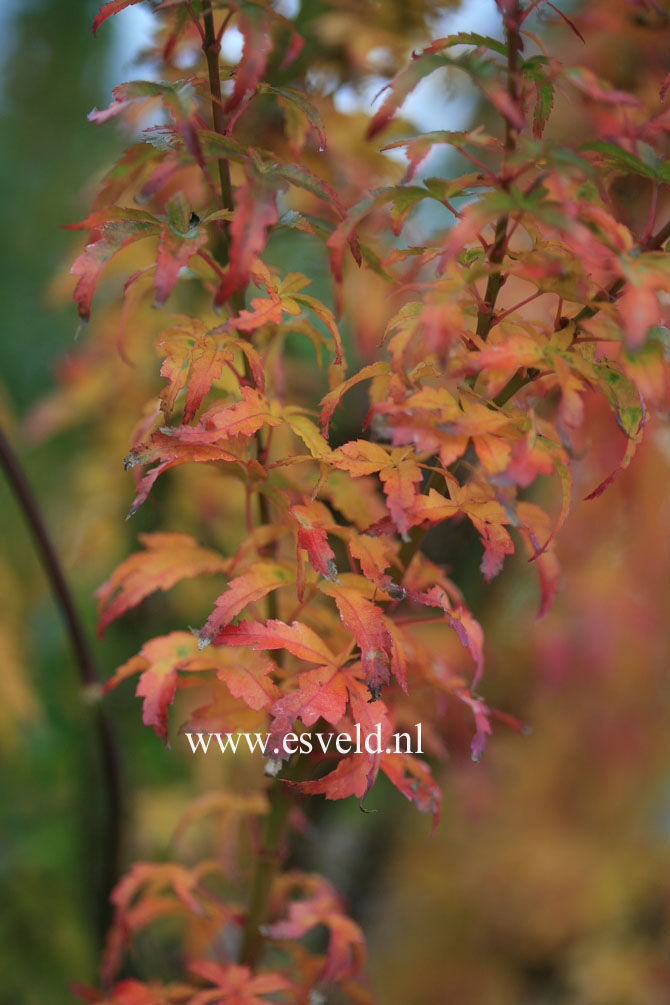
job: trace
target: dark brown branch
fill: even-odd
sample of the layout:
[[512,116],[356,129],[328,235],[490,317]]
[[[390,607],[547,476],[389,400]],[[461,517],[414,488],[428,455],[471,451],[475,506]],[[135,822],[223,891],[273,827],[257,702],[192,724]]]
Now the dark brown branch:
[[[0,428],[0,461],[29,527],[44,569],[65,622],[77,663],[82,684],[90,692],[96,692],[100,684],[100,676],[70,590],[35,496],[19,461],[3,431]],[[94,726],[97,733],[106,815],[106,846],[102,864],[101,891],[99,910],[101,937],[105,934],[110,918],[109,895],[119,876],[124,808],[120,754],[113,726],[107,710],[98,701],[94,711]]]

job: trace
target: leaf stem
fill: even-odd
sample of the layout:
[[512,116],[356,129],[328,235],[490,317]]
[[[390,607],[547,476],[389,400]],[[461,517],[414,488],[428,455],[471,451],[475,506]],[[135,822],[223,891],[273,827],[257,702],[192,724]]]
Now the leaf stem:
[[[54,546],[41,513],[39,505],[23,469],[4,432],[0,428],[0,462],[30,529],[35,545],[67,629],[78,666],[81,683],[88,692],[95,694],[100,684],[100,676],[81,620]],[[94,709],[93,724],[97,734],[105,809],[105,837],[99,895],[98,914],[101,941],[105,936],[111,916],[109,896],[119,877],[125,802],[123,794],[120,752],[112,722],[107,710],[98,700]]]

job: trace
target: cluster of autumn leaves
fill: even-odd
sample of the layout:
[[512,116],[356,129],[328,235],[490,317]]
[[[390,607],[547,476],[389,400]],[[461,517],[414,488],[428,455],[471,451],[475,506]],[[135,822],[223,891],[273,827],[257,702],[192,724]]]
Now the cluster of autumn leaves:
[[[91,214],[74,228],[88,232],[88,244],[73,266],[80,317],[88,321],[96,288],[111,257],[142,240],[144,263],[124,279],[124,309],[142,297],[170,310],[156,343],[156,397],[135,429],[125,466],[139,470],[131,514],[145,503],[158,479],[179,465],[209,464],[246,495],[247,534],[229,555],[180,532],[150,532],[99,590],[100,631],[152,593],[194,576],[224,576],[226,583],[196,632],[183,626],[145,643],[109,680],[108,688],[137,673],[144,720],[167,743],[170,707],[180,686],[197,679],[209,685],[212,699],[179,727],[199,732],[269,731],[273,749],[300,723],[309,730],[322,720],[341,731],[359,722],[364,736],[381,724],[383,747],[398,728],[425,719],[429,756],[443,756],[440,719],[445,700],[460,702],[474,720],[472,755],[479,759],[496,714],[477,693],[484,660],[483,631],[445,567],[420,551],[427,530],[468,519],[482,543],[481,574],[488,583],[519,544],[539,574],[541,615],[550,607],[559,579],[553,539],[570,510],[572,461],[586,393],[604,394],[625,437],[620,466],[629,465],[649,410],[668,402],[663,292],[670,290],[670,266],[657,220],[638,235],[619,220],[607,192],[610,180],[634,173],[658,189],[666,180],[664,161],[653,150],[668,130],[662,114],[650,119],[633,96],[614,90],[587,70],[559,65],[523,27],[535,4],[499,3],[506,24],[506,41],[465,33],[434,41],[395,76],[366,132],[370,141],[388,127],[409,93],[434,70],[465,71],[500,117],[505,139],[497,127],[395,138],[385,149],[403,149],[408,164],[404,179],[379,187],[364,183],[346,205],[333,184],[296,159],[311,137],[323,149],[327,140],[319,111],[302,86],[301,39],[293,23],[263,3],[161,3],[158,48],[165,80],[122,83],[108,109],[91,113],[92,121],[139,116],[157,104],[164,118],[144,131],[103,180]],[[362,936],[324,879],[288,873],[275,880],[267,937],[279,940],[301,977],[199,960],[191,971],[214,988],[152,988],[123,980],[105,1002],[264,1002],[271,993],[302,1001],[310,988],[339,981],[344,994],[363,995],[351,982],[360,967]],[[244,926],[244,911],[210,894],[203,878],[217,865],[206,862],[192,870],[173,864],[135,866],[114,893],[116,916],[104,974],[111,983],[119,969],[124,939],[166,912],[198,919],[198,946],[206,946],[225,925]],[[400,307],[380,320],[379,353],[348,377],[337,312],[306,290],[309,277],[271,263],[265,253],[270,238],[285,233],[321,241],[335,280],[337,306],[346,309],[349,270],[362,265]],[[438,821],[440,793],[426,762],[411,754],[359,753],[310,765],[312,777],[285,782],[307,794],[364,799],[381,770],[405,796]],[[605,110],[624,108],[621,132],[575,150],[543,137],[556,92]],[[317,362],[330,353],[329,389],[318,405],[285,394],[284,345],[289,334],[311,340]],[[177,75],[187,56],[219,44],[230,20],[243,36],[242,56],[222,96],[202,69]],[[356,436],[332,447],[330,427],[346,406],[348,391],[365,382],[370,404]],[[470,161],[468,174],[417,179],[428,156],[445,145]],[[236,135],[255,100],[273,104],[260,146]],[[310,957],[288,944],[321,923],[331,931],[326,957]],[[424,219],[420,244],[401,240],[409,219],[419,220],[426,200],[451,223],[445,230]],[[540,476],[555,476],[559,500],[550,514],[526,492]],[[95,28],[134,0],[113,0],[96,17]],[[286,136],[269,151],[277,112],[283,114]],[[615,469],[592,492],[598,495],[617,473]]]

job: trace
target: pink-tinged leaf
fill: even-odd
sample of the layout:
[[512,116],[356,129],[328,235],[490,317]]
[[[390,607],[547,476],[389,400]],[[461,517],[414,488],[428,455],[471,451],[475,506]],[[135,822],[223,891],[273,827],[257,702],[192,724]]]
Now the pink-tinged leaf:
[[282,299],[275,293],[271,293],[268,297],[260,298],[253,298],[251,302],[251,311],[244,309],[235,317],[231,319],[230,326],[238,331],[250,332],[270,323],[276,324],[282,321],[283,316]]
[[104,3],[95,17],[92,26],[93,35],[95,36],[101,24],[110,17],[128,7],[136,4],[142,2],[142,0],[108,0],[108,2]]
[[430,770],[427,764],[410,754],[395,753],[382,757],[381,768],[393,784],[406,798],[415,803],[419,810],[430,814],[433,822],[433,831],[439,823],[441,801],[441,791],[431,776]]
[[335,561],[335,554],[329,544],[326,527],[334,523],[333,517],[322,503],[315,502],[307,505],[293,505],[288,511],[297,523],[297,547],[304,549],[307,553],[312,567],[331,581],[338,582],[338,573]]
[[353,558],[357,559],[360,564],[362,574],[381,589],[385,591],[392,587],[391,577],[386,573],[386,569],[391,565],[393,558],[393,550],[387,537],[376,537],[366,534],[358,534],[352,531],[349,540],[349,550]]
[[136,495],[127,516],[131,517],[146,500],[158,477],[172,467],[186,463],[205,463],[215,461],[243,464],[243,460],[218,445],[214,445],[183,442],[158,431],[153,433],[149,441],[134,448],[124,461],[124,466],[128,469],[140,464],[152,463],[157,460],[161,462],[157,466],[146,471],[136,484]]
[[659,90],[659,97],[661,101],[664,101],[670,87],[670,71],[664,77]]
[[502,86],[497,87],[489,85],[482,87],[483,91],[500,114],[519,132],[523,131],[526,125],[525,119],[521,110]]
[[622,318],[625,332],[626,345],[633,350],[639,348],[644,342],[648,332],[651,327],[660,323],[661,319],[661,309],[657,294],[653,289],[647,286],[641,286],[629,284],[624,293],[617,299],[617,308]]
[[137,240],[157,234],[160,228],[158,221],[146,212],[116,207],[109,207],[95,212],[80,223],[68,225],[67,229],[81,229],[90,228],[89,241],[84,251],[75,261],[70,270],[72,274],[80,277],[75,289],[74,296],[81,319],[86,322],[90,317],[91,301],[101,274],[107,262],[119,251]]
[[159,737],[167,744],[168,740],[168,707],[173,702],[177,684],[177,671],[197,652],[194,638],[190,633],[177,631],[151,640],[144,644],[137,656],[133,657],[117,670],[114,676],[105,684],[105,692],[133,673],[141,672],[135,695],[144,698],[142,720],[145,725],[152,726]]
[[215,645],[209,647],[191,661],[188,668],[194,670],[199,669],[201,660],[204,670],[212,664],[218,678],[225,683],[232,696],[242,700],[250,708],[254,710],[265,708],[279,697],[280,692],[270,676],[277,669],[269,658],[254,653],[248,654],[242,662],[232,653],[220,646]]
[[80,1000],[91,1004],[104,1002],[104,1005],[165,1005],[165,985],[158,986],[148,985],[129,977],[116,983],[103,994],[77,983],[71,984],[72,993]]
[[419,525],[427,522],[437,523],[454,516],[461,511],[458,504],[452,500],[442,495],[436,490],[431,488],[428,493],[417,495],[413,501],[411,514],[413,525]]
[[[442,144],[448,144],[458,149],[470,145],[492,149],[500,149],[501,144],[499,140],[483,132],[480,126],[469,132],[438,130],[420,134],[414,137],[397,140],[382,147],[384,151],[401,148],[405,148],[409,165],[404,181],[408,182],[412,180],[419,166],[432,151],[435,146]],[[466,184],[460,190],[458,186],[458,179],[452,183],[454,189],[453,193],[446,194],[445,198],[460,194],[463,190],[479,180],[477,174],[465,177]],[[423,190],[424,197],[430,194],[431,190]],[[431,178],[430,182],[431,186],[435,180]]]
[[248,283],[254,259],[264,250],[268,229],[278,221],[278,213],[276,204],[277,190],[258,183],[248,182],[236,189],[236,206],[230,226],[231,245],[230,250],[230,263],[220,283],[215,295],[215,305],[219,306],[226,302],[236,291],[245,287]]
[[95,108],[87,115],[88,120],[100,124],[124,112],[130,105],[151,100],[160,100],[175,122],[177,130],[192,153],[201,155],[190,119],[195,109],[195,92],[188,81],[177,81],[173,82],[142,80],[133,80],[119,85],[112,90],[114,99],[106,109],[99,110]]
[[592,71],[584,67],[575,67],[564,70],[565,75],[583,94],[592,99],[607,104],[637,107],[640,103],[639,99],[629,92],[613,88],[609,83],[599,79]]
[[213,381],[220,378],[225,364],[235,359],[231,348],[221,347],[218,338],[206,332],[204,325],[190,318],[184,318],[183,322],[163,333],[157,344],[158,350],[165,358],[161,367],[161,375],[168,380],[168,384],[161,392],[162,409],[167,420],[171,417],[179,393],[187,387],[183,418],[184,424],[192,421],[203,400],[209,391]]
[[483,670],[483,632],[480,624],[463,604],[452,605],[444,589],[439,586],[435,586],[427,591],[409,594],[410,598],[417,603],[440,608],[444,611],[447,622],[456,633],[462,645],[469,649],[475,665],[475,672],[473,678],[473,687],[475,687],[481,678]]
[[[110,898],[115,910],[112,926],[108,934],[102,965],[103,980],[109,985],[121,966],[123,949],[129,937],[145,927],[154,920],[169,915],[182,916],[193,922],[193,916],[200,919],[210,918],[222,926],[231,920],[232,910],[224,903],[214,904],[202,881],[207,874],[221,871],[220,864],[207,859],[190,869],[176,863],[168,862],[156,863],[136,862],[115,887]],[[164,994],[157,1002],[164,1005]]]
[[325,925],[330,933],[325,966],[319,980],[325,984],[353,976],[360,970],[364,956],[364,936],[359,926],[344,914],[342,902],[328,880],[297,873],[283,877],[285,885],[306,885],[308,894],[308,899],[291,899],[288,904],[288,918],[266,926],[265,933],[271,937],[278,939],[299,939],[317,925]]
[[203,548],[189,535],[177,533],[153,533],[139,535],[139,539],[147,550],[132,554],[119,565],[108,580],[96,591],[99,612],[98,633],[101,637],[107,625],[156,590],[167,590],[181,580],[203,574],[224,572],[230,563],[216,552]]
[[543,554],[554,539],[563,525],[566,519],[570,508],[572,492],[572,475],[569,465],[563,463],[558,457],[554,457],[554,469],[558,477],[561,490],[561,503],[560,510],[551,533],[539,550],[529,561],[535,561]]
[[382,612],[378,606],[365,598],[355,589],[332,584],[323,584],[321,588],[322,592],[334,598],[343,623],[353,636],[361,652],[361,662],[367,685],[371,695],[375,699],[379,698],[383,686],[389,682],[389,665],[392,642]]
[[127,520],[134,515],[137,511],[146,501],[153,487],[159,476],[172,467],[177,465],[179,461],[173,459],[164,462],[146,471],[136,484],[135,495],[126,517]]
[[276,700],[270,710],[272,717],[270,741],[268,745],[272,750],[277,749],[284,758],[290,756],[291,750],[284,747],[284,739],[288,733],[293,731],[294,722],[299,719],[308,729],[321,717],[333,725],[337,724],[345,714],[348,694],[346,678],[339,669],[332,667],[319,667],[302,673],[298,677],[298,689],[288,693]]
[[412,59],[409,65],[400,71],[384,90],[388,92],[381,106],[370,122],[366,134],[366,139],[371,139],[384,130],[409,95],[421,81],[424,77],[446,65],[445,59],[440,55],[427,52]]
[[259,622],[243,621],[236,625],[229,625],[218,634],[214,641],[217,645],[238,646],[249,646],[255,650],[264,650],[285,649],[299,659],[307,662],[334,665],[335,657],[319,636],[305,624],[295,621],[290,625],[278,620],[270,620],[264,624]]
[[324,436],[328,435],[330,421],[335,410],[340,403],[343,396],[349,389],[364,380],[388,374],[390,370],[389,364],[383,361],[378,361],[361,368],[358,373],[340,384],[326,395],[321,401],[321,409],[320,420]]
[[[249,967],[230,963],[224,966],[211,960],[199,960],[189,964],[189,970],[216,986],[188,997],[189,1005],[216,1005],[227,1001],[231,1005],[272,1005],[280,1000],[274,996],[286,991],[294,999],[297,988],[289,980],[279,973],[266,971],[256,976]],[[269,999],[266,995],[273,995]]]
[[161,230],[159,240],[154,281],[155,293],[155,301],[158,307],[164,304],[175,285],[180,271],[209,239],[206,230],[195,228],[193,235],[179,236],[168,226],[164,226]]
[[[408,694],[407,677],[409,663],[407,653],[405,638],[399,626],[389,617],[385,617],[385,622],[392,642],[391,651],[391,670],[399,686],[404,692]],[[391,584],[388,592],[395,598],[403,599],[405,595],[404,587],[395,587]]]
[[488,583],[501,571],[505,556],[509,554],[514,554],[514,543],[509,533],[502,524],[478,521],[471,516],[471,520],[480,533],[480,537],[484,546],[484,553],[480,567],[484,580]]
[[646,414],[640,425],[637,434],[629,437],[623,457],[618,467],[612,472],[592,491],[584,497],[586,502],[594,499],[601,495],[612,483],[620,472],[626,469],[630,464],[636,452],[639,443],[641,439],[642,428],[646,422]]
[[549,6],[564,22],[577,37],[586,45],[586,40],[572,20],[562,11],[551,2],[551,0],[545,0],[547,6]]
[[245,386],[241,388],[242,399],[232,404],[217,404],[204,413],[197,424],[190,426],[185,425],[166,427],[163,431],[168,435],[189,443],[214,443],[236,436],[251,437],[259,429],[265,425],[276,426],[281,424],[281,418],[272,411],[276,402],[270,402],[257,390]]
[[296,787],[302,792],[312,795],[320,794],[329,800],[335,800],[347,798],[352,796],[362,800],[368,794],[374,783],[378,773],[380,761],[380,755],[369,756],[363,753],[354,753],[342,758],[338,763],[336,768],[321,778],[313,781],[297,783]]
[[269,55],[272,49],[272,41],[270,33],[270,19],[263,8],[249,5],[241,10],[236,21],[236,26],[243,36],[244,41],[241,59],[234,75],[234,89],[225,106],[225,113],[229,114],[236,110],[248,92],[255,90],[265,71]]
[[[540,542],[546,539],[551,532],[551,519],[547,513],[535,504],[520,500],[517,504],[517,516],[520,522],[518,529],[529,557],[533,557],[541,548]],[[537,617],[540,619],[548,613],[558,590],[560,579],[560,565],[557,557],[551,547],[540,555],[535,564],[540,586],[540,605]]]
[[390,462],[390,453],[383,445],[370,441],[359,439],[353,441],[349,441],[332,451],[329,460],[331,465],[339,470],[346,471],[354,477],[359,477],[377,473],[389,466]]
[[403,535],[413,525],[410,516],[416,495],[416,487],[422,478],[422,472],[415,460],[410,457],[400,461],[395,465],[384,468],[380,473],[380,478],[382,482],[390,514],[399,532]]
[[469,706],[474,717],[476,731],[471,744],[471,755],[473,761],[478,762],[485,748],[487,736],[491,735],[492,731],[490,723],[490,710],[485,703],[471,692],[463,689],[456,692],[459,699]]
[[248,604],[257,602],[274,590],[293,581],[294,577],[290,571],[276,563],[259,562],[243,574],[231,580],[228,585],[228,589],[217,598],[214,610],[199,633],[199,647],[203,648],[211,643],[236,615],[241,613]]

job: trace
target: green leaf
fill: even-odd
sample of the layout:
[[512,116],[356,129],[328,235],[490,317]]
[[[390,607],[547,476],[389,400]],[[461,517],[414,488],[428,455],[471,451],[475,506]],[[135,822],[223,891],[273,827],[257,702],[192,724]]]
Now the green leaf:
[[189,236],[193,229],[191,222],[191,208],[189,203],[182,191],[176,191],[168,200],[165,207],[168,224],[170,228],[177,236],[181,238]]
[[308,124],[316,130],[319,138],[319,150],[324,151],[327,145],[327,140],[324,126],[318,109],[310,102],[305,93],[294,88],[272,86],[268,84],[262,84],[259,89],[263,92],[272,93],[278,96],[278,102],[282,108],[286,109],[286,104],[289,103],[297,108],[301,112]]
[[542,136],[545,126],[553,107],[554,88],[552,82],[547,75],[544,69],[548,62],[545,56],[536,56],[524,62],[521,71],[523,76],[533,81],[535,86],[536,98],[533,114],[533,135],[538,139]]
[[436,40],[430,47],[430,51],[439,51],[444,48],[448,48],[458,45],[473,45],[479,48],[486,48],[501,55],[506,59],[508,58],[508,47],[501,41],[488,36],[484,36],[473,32],[461,32]]
[[654,167],[645,163],[633,154],[611,141],[601,140],[596,140],[583,145],[579,150],[588,150],[599,154],[606,165],[620,174],[628,174],[632,173],[641,175],[657,181],[661,180],[658,170]]

